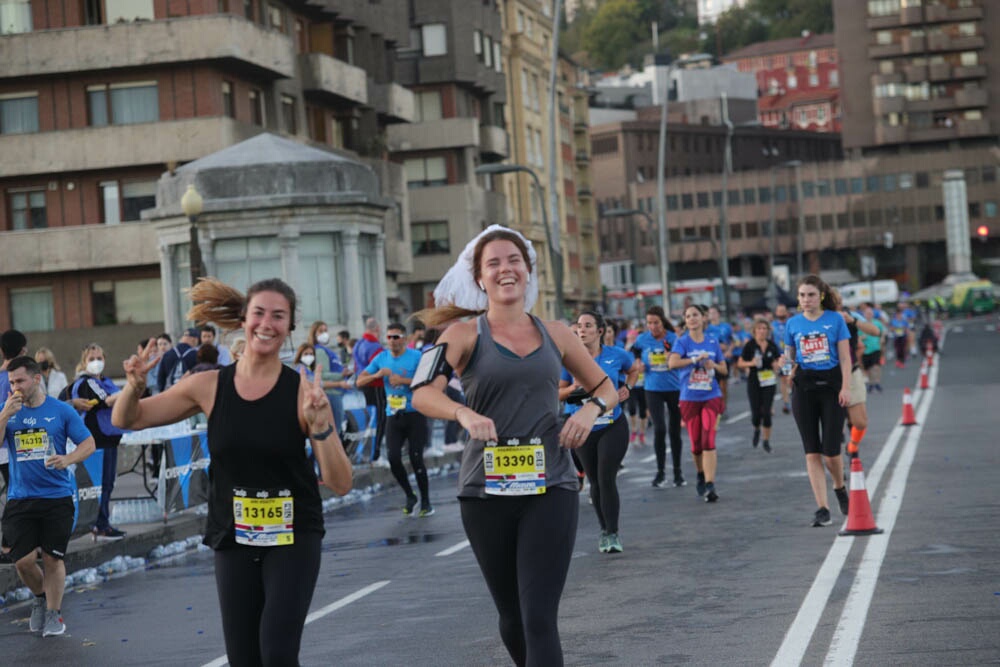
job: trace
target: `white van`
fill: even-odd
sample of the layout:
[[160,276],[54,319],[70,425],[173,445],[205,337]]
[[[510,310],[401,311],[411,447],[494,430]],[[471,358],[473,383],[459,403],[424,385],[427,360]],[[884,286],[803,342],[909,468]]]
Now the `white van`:
[[[845,284],[837,287],[845,306],[855,308],[866,302],[873,302],[879,304],[896,303],[899,299],[899,291],[897,283],[892,280],[875,280]],[[872,298],[872,284],[876,295]]]

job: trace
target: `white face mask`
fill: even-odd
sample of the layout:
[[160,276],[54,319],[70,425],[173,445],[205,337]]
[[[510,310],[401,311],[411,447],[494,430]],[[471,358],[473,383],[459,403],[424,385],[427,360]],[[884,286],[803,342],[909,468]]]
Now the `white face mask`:
[[306,354],[307,355],[302,355],[300,359],[303,364],[307,366],[311,366],[315,360],[315,356]]
[[101,374],[103,371],[106,363],[102,360],[96,359],[87,363],[86,369],[88,374],[96,376]]
[[324,345],[329,342],[330,337],[328,332],[323,332],[318,334],[316,338],[319,343]]

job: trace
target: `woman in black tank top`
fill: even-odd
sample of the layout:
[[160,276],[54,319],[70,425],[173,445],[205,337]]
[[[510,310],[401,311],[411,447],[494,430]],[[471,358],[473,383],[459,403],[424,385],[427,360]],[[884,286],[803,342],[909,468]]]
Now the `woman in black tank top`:
[[[567,450],[581,446],[598,415],[617,404],[617,393],[605,374],[567,326],[557,322],[544,322],[528,314],[537,296],[533,249],[518,232],[494,225],[470,243],[435,291],[435,301],[443,307],[417,314],[430,327],[474,314],[476,319],[451,325],[440,337],[448,364],[460,375],[469,406],[454,402],[444,393],[450,370],[443,367],[429,383],[414,389],[414,406],[428,417],[457,420],[471,435],[463,454],[459,496],[463,525],[500,616],[500,635],[515,664],[559,667],[563,662],[556,617],[575,539],[579,500],[575,473]],[[559,427],[557,385],[562,365],[584,386],[590,388],[596,401],[583,407]]]
[[[297,659],[303,628],[319,570],[323,527],[322,506],[314,470],[305,453],[306,438],[310,439],[324,484],[341,496],[351,490],[351,466],[336,433],[331,408],[317,374],[311,383],[281,363],[278,353],[294,326],[296,297],[291,288],[277,278],[254,284],[245,296],[213,279],[203,279],[190,292],[195,305],[186,317],[198,322],[212,321],[227,331],[242,327],[248,345],[237,364],[183,379],[161,394],[140,400],[149,368],[154,365],[155,341],[124,363],[128,381],[113,409],[113,422],[120,427],[138,429],[173,423],[201,412],[208,414],[208,442],[211,455],[209,509],[204,542],[215,550],[215,569],[228,661],[232,666],[270,664]],[[263,591],[270,591],[265,609]]]

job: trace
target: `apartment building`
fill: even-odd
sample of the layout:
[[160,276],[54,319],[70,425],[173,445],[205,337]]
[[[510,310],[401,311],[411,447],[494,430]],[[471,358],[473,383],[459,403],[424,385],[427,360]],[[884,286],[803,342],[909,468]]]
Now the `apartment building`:
[[432,304],[433,288],[472,238],[488,225],[506,222],[503,195],[483,187],[483,179],[474,173],[478,165],[508,158],[508,140],[504,122],[506,95],[500,7],[496,2],[466,2],[462,0],[415,0],[409,3],[410,46],[399,51],[398,80],[414,93],[414,123],[392,125],[386,134],[391,158],[404,166],[408,194],[413,270],[406,276],[399,296],[411,312]]
[[156,205],[156,183],[163,173],[268,130],[365,161],[378,175],[382,192],[396,198],[400,206],[386,215],[385,252],[392,294],[396,275],[411,270],[402,168],[385,160],[385,126],[414,119],[414,96],[396,82],[397,48],[410,45],[410,26],[405,14],[385,11],[384,4],[363,1],[193,0],[182,2],[151,0],[64,2],[60,0],[5,2],[0,42],[0,152],[9,158],[0,162],[0,285],[0,330],[11,326],[27,331],[33,345],[49,344],[68,362],[78,353],[80,341],[101,340],[118,356],[132,351],[139,337],[155,333],[164,327],[159,250],[151,223],[141,221],[141,212]]
[[733,64],[741,71],[753,74],[756,78],[758,94],[758,120],[765,127],[831,132],[841,132],[840,77],[837,51],[833,34],[806,34],[801,37],[769,41],[750,45],[729,53],[722,57],[723,62]]

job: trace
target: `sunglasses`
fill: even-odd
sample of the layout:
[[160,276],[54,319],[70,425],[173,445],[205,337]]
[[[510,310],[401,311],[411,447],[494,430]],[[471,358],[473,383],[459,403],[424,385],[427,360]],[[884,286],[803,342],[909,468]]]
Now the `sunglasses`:
[[401,339],[404,337],[400,334],[388,334],[387,333],[386,338],[390,340],[396,340]]

